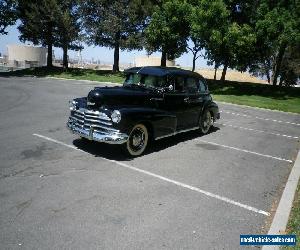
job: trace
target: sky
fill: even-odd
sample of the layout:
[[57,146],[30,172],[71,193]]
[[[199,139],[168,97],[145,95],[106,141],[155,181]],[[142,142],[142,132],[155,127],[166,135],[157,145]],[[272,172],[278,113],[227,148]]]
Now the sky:
[[[113,50],[103,47],[96,46],[98,47],[84,45],[84,49],[82,51],[82,58],[88,60],[94,59],[95,60],[100,60],[100,62],[113,63]],[[0,54],[7,54],[7,50],[6,46],[9,44],[24,44],[19,41],[19,32],[17,28],[17,24],[7,28],[8,34],[6,35],[0,35]],[[147,54],[145,50],[141,51],[120,51],[120,63],[134,63],[135,58],[140,56],[144,56]],[[192,53],[184,53],[181,57],[176,59],[176,63],[183,67],[192,67]],[[196,68],[212,68],[211,66],[207,66],[206,60],[201,57],[196,62]],[[58,48],[54,48],[55,58],[62,58],[62,49]],[[74,51],[69,51],[69,58],[76,58],[78,53]],[[161,53],[154,53],[151,55],[160,57]],[[25,44],[30,44],[29,42]]]

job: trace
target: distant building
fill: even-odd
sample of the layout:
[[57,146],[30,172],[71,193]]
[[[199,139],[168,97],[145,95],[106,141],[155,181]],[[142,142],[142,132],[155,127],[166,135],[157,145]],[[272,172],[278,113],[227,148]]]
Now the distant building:
[[[160,66],[161,64],[161,59],[160,57],[144,56],[143,57],[139,57],[135,58],[135,63],[136,67],[149,66]],[[175,61],[173,61],[167,60],[166,65],[166,66],[170,67],[175,66]]]
[[37,67],[45,66],[46,64],[47,52],[47,48],[41,47],[37,47],[25,45],[7,45],[8,59],[7,57],[8,62],[7,62],[9,66],[14,67],[22,68]]

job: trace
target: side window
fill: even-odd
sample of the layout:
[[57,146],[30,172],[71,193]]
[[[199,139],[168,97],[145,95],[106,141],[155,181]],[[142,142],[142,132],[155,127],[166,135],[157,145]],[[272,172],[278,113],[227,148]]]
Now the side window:
[[142,78],[143,77],[139,74],[131,74],[127,75],[124,83],[127,84],[136,84],[140,82],[141,82]]
[[199,80],[200,89],[199,87],[200,91],[200,92],[204,92],[208,91],[207,85],[205,84],[204,80],[200,79]]
[[157,77],[157,85],[155,86],[160,87],[167,87],[167,84],[166,77]]
[[182,92],[184,89],[184,78],[180,76],[176,76],[175,79],[175,91],[177,91]]
[[198,84],[199,86],[199,84],[197,80],[197,79],[190,77],[186,79],[186,90],[190,93],[194,93],[198,92],[199,88]]
[[148,75],[146,77],[145,75],[144,81],[144,85],[148,87],[155,87],[156,85],[156,76]]

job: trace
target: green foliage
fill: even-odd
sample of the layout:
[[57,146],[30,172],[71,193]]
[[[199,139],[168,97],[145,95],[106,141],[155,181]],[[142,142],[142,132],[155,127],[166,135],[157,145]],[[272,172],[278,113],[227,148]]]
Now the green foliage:
[[[40,44],[48,47],[48,54],[51,58],[52,45],[62,47],[64,51],[64,65],[67,66],[67,58],[66,54],[68,49],[80,49],[81,41],[85,40],[88,44],[108,47],[114,49],[114,71],[119,71],[119,51],[145,48],[150,53],[157,51],[162,52],[162,65],[165,65],[166,59],[174,59],[178,57],[189,49],[193,54],[193,69],[199,52],[204,48],[206,52],[205,56],[209,63],[217,68],[223,65],[222,81],[225,80],[227,67],[241,71],[248,70],[255,75],[265,77],[275,85],[291,85],[299,80],[299,74],[300,14],[300,0],[280,0],[276,1],[262,0],[155,0],[148,1],[140,0],[77,0],[73,1],[49,0],[19,0],[17,9],[19,18],[21,22],[19,29],[21,33],[20,40],[25,41],[31,41],[35,44]],[[0,32],[4,32],[5,27],[14,21],[15,0],[2,0],[0,4]],[[7,16],[7,23],[3,23],[3,16]]]
[[78,6],[78,2],[73,0],[57,0],[59,7],[57,26],[58,31],[55,38],[56,42],[59,46],[59,47],[63,48],[63,65],[66,69],[68,66],[68,60],[67,53],[68,49],[78,50],[83,48],[81,44],[82,36],[82,26],[80,20],[80,14]]
[[220,101],[256,107],[266,108],[270,109],[296,113],[300,113],[300,89],[298,88],[271,86],[263,84],[249,83],[245,83],[226,81],[222,84],[218,81],[208,80],[209,89],[213,96],[216,101]]
[[[280,77],[279,83],[282,84],[288,85],[292,83],[294,84],[299,76],[299,73],[297,76],[297,67],[287,68],[286,62],[284,63],[285,59],[293,60],[294,55],[288,52],[300,44],[300,4],[299,0],[295,1],[291,0],[271,2],[273,1],[262,0],[257,10],[256,22],[255,27],[258,43],[258,48],[256,57],[257,61],[253,64],[256,68],[261,69],[260,64],[262,62],[269,62],[269,66],[268,70],[272,72],[272,79],[273,85],[277,85],[277,78]],[[290,80],[294,78],[294,80]]]
[[159,51],[167,53],[168,59],[173,59],[179,56],[186,51],[187,44],[187,40],[189,35],[189,23],[188,14],[191,11],[190,6],[186,1],[182,0],[168,0],[163,2],[161,6],[157,6],[155,9],[150,22],[145,32],[146,38],[146,48],[149,53]]
[[[144,7],[140,1],[125,1],[91,0],[81,2],[81,8],[88,42],[92,44],[114,48],[116,43],[119,43],[121,49],[141,49],[142,45],[136,38],[140,36],[145,20],[143,20],[143,13],[137,9],[139,5]],[[141,8],[143,12],[143,8]]]
[[236,4],[230,7],[222,0],[198,0],[194,6],[191,17],[191,32],[192,36],[200,41],[204,46],[206,50],[206,57],[212,65],[213,62],[217,65],[224,65],[225,72],[224,73],[224,78],[227,67],[235,68],[239,70],[244,71],[251,63],[252,54],[253,48],[256,42],[256,37],[253,28],[248,24],[243,22],[247,21],[247,16],[242,12],[243,17],[239,17],[239,15],[233,7],[236,7]]
[[30,41],[37,45],[40,44],[46,46],[54,42],[53,35],[57,18],[59,12],[59,8],[57,4],[56,0],[19,0],[18,13],[21,23],[18,28],[21,34],[19,39],[22,41]]
[[8,26],[13,25],[17,19],[17,16],[16,9],[17,4],[16,0],[1,0],[0,3],[0,34],[7,34],[7,32],[5,30]]
[[19,0],[18,13],[21,23],[19,27],[18,27],[21,34],[20,39],[22,41],[30,41],[37,45],[48,46],[48,66],[52,66],[52,46],[55,46],[64,48],[64,58],[67,58],[67,49],[79,49],[80,47],[77,43],[80,36],[80,29],[81,29],[79,21],[78,5],[76,1],[66,0],[68,1],[54,0]]
[[90,0],[86,1],[82,1],[81,6],[82,16],[88,43],[90,44],[112,48],[115,50],[114,61],[114,70],[119,70],[119,49],[124,50],[142,49],[143,42],[142,35],[143,29],[146,25],[146,21],[152,7],[151,1],[133,0],[134,1],[124,0],[119,1],[115,0]]
[[21,70],[6,72],[0,72],[0,76],[3,77],[17,76],[18,77],[28,76],[45,77],[51,77],[67,79],[86,80],[102,82],[106,82],[121,83],[124,81],[124,75],[122,72],[114,73],[109,70],[104,70],[82,69],[74,68],[64,69],[60,67],[53,67],[49,68],[45,67],[40,67],[36,68],[29,68]]
[[80,41],[81,35],[82,25],[80,21],[80,13],[78,9],[79,7],[78,2],[73,0],[57,0],[57,1],[59,8],[57,20],[57,24],[58,32],[57,37],[58,43],[61,43],[61,47],[66,44],[70,49],[78,49],[82,48],[78,45],[79,39]]

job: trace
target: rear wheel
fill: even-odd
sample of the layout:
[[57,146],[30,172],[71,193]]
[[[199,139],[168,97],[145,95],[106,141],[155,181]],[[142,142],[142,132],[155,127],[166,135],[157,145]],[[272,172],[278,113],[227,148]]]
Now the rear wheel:
[[128,139],[125,145],[127,153],[132,156],[138,156],[142,154],[145,150],[148,144],[149,136],[148,130],[147,129],[145,125],[141,124],[136,124],[131,131]]
[[207,134],[212,126],[213,126],[214,120],[212,115],[211,115],[210,111],[206,110],[205,110],[202,115],[200,119],[200,125],[199,123],[200,130],[203,134]]

